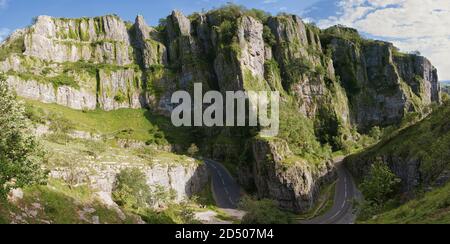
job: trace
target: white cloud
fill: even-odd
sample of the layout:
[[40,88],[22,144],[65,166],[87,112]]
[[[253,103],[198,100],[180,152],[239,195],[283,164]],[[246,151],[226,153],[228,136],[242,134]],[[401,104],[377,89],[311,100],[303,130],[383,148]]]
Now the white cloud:
[[266,4],[271,4],[276,3],[279,1],[277,0],[264,0],[263,3]]
[[450,80],[450,1],[446,0],[340,0],[338,4],[341,12],[336,15],[320,21],[317,24],[322,27],[327,27],[336,24],[342,24],[353,27],[368,34],[392,41],[395,44],[404,51],[410,51],[419,50],[423,55],[428,57],[438,69],[441,80]]

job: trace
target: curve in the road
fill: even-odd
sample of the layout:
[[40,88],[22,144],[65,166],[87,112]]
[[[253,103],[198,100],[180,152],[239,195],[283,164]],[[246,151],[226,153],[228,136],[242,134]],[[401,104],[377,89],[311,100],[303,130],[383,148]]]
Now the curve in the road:
[[[359,198],[359,194],[352,176],[343,164],[342,159],[336,160],[336,168],[338,176],[338,181],[336,185],[336,189],[333,207],[323,215],[310,220],[302,221],[301,224],[351,224],[355,222],[356,217],[353,211],[353,200],[358,199]],[[240,200],[241,192],[240,187],[225,167],[221,164],[215,161],[206,159],[205,162],[211,174],[212,182],[212,190],[216,203],[220,208],[227,209],[236,209]]]
[[240,199],[241,191],[240,186],[239,186],[231,175],[223,165],[215,161],[206,159],[205,162],[211,174],[212,182],[212,190],[216,203],[220,208],[229,209],[237,209]]
[[352,176],[342,163],[341,159],[336,165],[338,176],[338,181],[336,186],[336,190],[334,198],[334,203],[332,208],[327,212],[323,215],[313,219],[300,222],[303,224],[351,224],[355,222],[356,216],[353,210],[353,201],[359,198],[359,194]]

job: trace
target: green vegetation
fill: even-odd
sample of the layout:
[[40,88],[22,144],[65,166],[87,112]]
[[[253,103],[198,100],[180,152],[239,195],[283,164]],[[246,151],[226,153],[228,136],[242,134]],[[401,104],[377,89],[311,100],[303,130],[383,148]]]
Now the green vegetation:
[[286,95],[284,89],[282,85],[282,81],[279,64],[273,59],[266,61],[264,66],[265,68],[265,72],[264,76],[272,91],[280,91],[280,95]]
[[[366,197],[366,201],[360,206],[361,210],[360,219],[365,221],[375,215],[392,210],[398,207],[400,202],[396,190],[399,184],[397,177],[405,177],[400,175],[395,176],[385,164],[395,168],[404,167],[403,162],[417,162],[418,166],[416,174],[420,176],[416,185],[412,185],[405,181],[400,182],[403,186],[416,187],[410,190],[410,194],[419,193],[424,190],[429,186],[433,185],[442,173],[449,169],[448,159],[450,156],[449,144],[450,146],[450,137],[448,121],[450,114],[450,105],[448,102],[420,121],[420,115],[418,121],[414,116],[404,122],[400,125],[400,129],[390,128],[385,129],[380,143],[363,152],[351,156],[346,160],[349,166],[355,172],[359,172],[355,175],[364,180],[361,189]],[[362,172],[357,168],[364,168],[371,165],[371,171],[367,177],[366,172]],[[372,132],[378,136],[380,134],[377,129]],[[380,163],[380,159],[384,159],[385,163]]]
[[[194,217],[193,208],[186,203],[180,204],[173,204],[175,197],[173,190],[168,190],[161,186],[149,187],[146,182],[146,176],[139,169],[133,168],[135,169],[126,169],[119,173],[117,177],[117,182],[113,194],[113,198],[116,203],[131,212],[140,215],[145,222],[153,224],[172,224],[197,223]],[[162,209],[153,209],[154,206],[163,207]]]
[[421,175],[421,184],[431,184],[444,170],[448,169],[449,165],[447,159],[450,158],[450,152],[449,148],[450,142],[450,137],[448,119],[450,115],[450,104],[447,102],[424,119],[418,122],[418,115],[410,114],[412,117],[404,121],[399,129],[385,129],[385,135],[380,143],[359,154],[349,158],[349,162],[353,162],[356,160],[363,159],[368,162],[373,162],[382,156],[387,156],[395,158],[401,158],[418,160],[420,163],[419,171]]
[[394,173],[392,173],[388,166],[381,162],[378,162],[372,165],[371,170],[369,174],[360,185],[359,188],[364,196],[364,202],[360,206],[360,210],[359,219],[366,219],[383,210],[388,202],[395,198],[396,191],[398,186],[401,181]]
[[401,206],[381,214],[374,216],[373,218],[366,221],[362,221],[359,223],[374,224],[446,224],[450,223],[450,183],[445,186],[427,193],[423,196],[404,204]]
[[337,25],[329,28],[321,32],[321,38],[324,42],[325,43],[329,43],[330,39],[333,38],[340,38],[346,40],[348,40],[359,46],[360,45],[365,44],[369,44],[384,43],[382,42],[376,41],[362,38],[356,29],[351,28],[341,25]]
[[88,111],[80,111],[53,104],[46,104],[35,101],[25,100],[29,107],[29,113],[34,113],[34,116],[48,121],[49,116],[57,117],[61,117],[68,121],[71,121],[73,129],[101,135],[107,138],[114,137],[120,139],[128,139],[164,145],[169,143],[184,146],[186,149],[191,143],[191,133],[185,128],[174,128],[170,122],[170,119],[159,115],[153,114],[149,111],[144,109],[122,109],[108,112],[100,110]]
[[266,25],[264,25],[263,30],[263,37],[265,44],[269,45],[271,47],[275,45],[276,43],[276,38],[274,34],[272,32],[270,28]]
[[314,163],[314,162],[318,163],[331,158],[332,148],[328,145],[322,145],[316,138],[313,121],[299,114],[295,106],[284,104],[280,112],[280,130],[279,137],[287,141],[292,152],[306,159],[310,162]]
[[125,212],[123,220],[117,210],[111,209],[104,205],[98,200],[90,189],[84,186],[74,187],[70,187],[60,181],[54,180],[50,180],[47,186],[33,186],[25,188],[23,198],[14,203],[10,203],[5,200],[0,200],[0,223],[9,223],[14,222],[18,223],[41,224],[49,223],[62,224],[79,224],[94,223],[95,216],[98,220],[98,223],[111,224],[117,224],[122,223],[127,224],[138,223],[137,216]]
[[120,172],[117,177],[115,188],[112,194],[114,201],[120,206],[130,209],[135,208],[146,207],[148,206],[151,195],[150,189],[146,183],[146,179],[145,175],[137,168],[127,169]]
[[28,81],[34,80],[35,81],[43,83],[49,83],[53,84],[54,87],[57,88],[61,86],[69,86],[78,89],[80,88],[78,84],[72,76],[67,73],[63,73],[53,77],[49,77],[38,75],[32,73],[22,72],[8,71],[7,74],[9,75],[16,76],[23,80]]
[[221,7],[214,9],[209,12],[222,19],[237,19],[242,16],[247,15],[245,16],[250,16],[258,20],[262,23],[266,23],[266,22],[271,15],[269,13],[256,9],[249,9],[244,6],[231,3],[229,3]]
[[119,103],[123,103],[127,101],[127,96],[121,91],[120,91],[114,96],[114,100]]
[[241,199],[240,208],[247,212],[247,213],[242,220],[241,224],[289,224],[293,223],[293,214],[288,212],[283,211],[278,208],[276,203],[272,200],[263,200],[257,201],[247,197],[242,200]]
[[5,60],[12,54],[21,54],[26,51],[25,50],[24,38],[23,37],[19,37],[9,40],[7,40],[5,44],[0,48],[0,61],[4,61]]
[[28,185],[45,183],[46,175],[41,168],[41,164],[44,159],[44,152],[29,130],[30,124],[26,117],[25,109],[23,105],[17,101],[15,96],[11,94],[3,76],[0,75],[0,123],[1,127],[0,134],[0,199],[5,198],[11,189],[23,187]]
[[300,220],[308,220],[313,219],[326,213],[333,207],[335,194],[336,181],[332,183],[321,187],[321,192],[316,204],[315,205],[311,210],[305,213],[300,215],[297,219]]
[[159,210],[146,209],[140,214],[141,218],[147,223],[152,224],[199,224],[199,221],[195,220],[194,213],[195,207],[191,206],[186,203],[181,204],[175,204],[169,205],[166,209],[157,211]]

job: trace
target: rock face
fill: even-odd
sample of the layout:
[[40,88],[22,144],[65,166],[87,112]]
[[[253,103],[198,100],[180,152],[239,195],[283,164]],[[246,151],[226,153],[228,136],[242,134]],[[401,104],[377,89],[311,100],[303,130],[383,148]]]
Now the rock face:
[[391,138],[380,143],[363,152],[351,156],[346,159],[346,165],[354,176],[362,178],[370,173],[371,166],[375,163],[385,163],[401,180],[401,188],[402,192],[414,195],[418,189],[426,190],[432,187],[445,185],[450,179],[448,170],[450,153],[449,149],[450,139],[448,116],[450,115],[450,107],[447,101],[444,105],[432,113],[426,118],[416,124],[405,129],[395,135]]
[[354,29],[337,26],[326,30],[323,35],[324,43],[331,47],[336,74],[340,76],[342,84],[347,91],[352,109],[351,116],[353,123],[363,130],[369,129],[373,126],[384,126],[397,123],[409,112],[421,112],[423,108],[433,102],[440,103],[440,89],[436,70],[426,58],[415,55],[401,54],[392,44],[384,42],[363,40]]
[[75,109],[85,109],[92,110],[98,108],[106,110],[112,110],[122,108],[140,108],[148,106],[145,92],[146,82],[146,69],[153,65],[165,64],[165,47],[151,34],[155,31],[146,25],[142,18],[138,17],[134,25],[129,26],[118,17],[113,15],[104,17],[73,19],[57,18],[46,16],[39,16],[34,25],[24,30],[18,31],[8,39],[4,45],[12,45],[21,46],[21,50],[16,50],[7,57],[0,61],[0,72],[7,73],[9,83],[15,90],[19,96],[48,103],[55,103]]
[[[203,91],[216,90],[221,92],[242,90],[279,91],[283,102],[293,108],[289,115],[304,118],[315,142],[323,146],[329,144],[336,150],[353,137],[353,125],[363,131],[375,126],[385,126],[397,123],[409,112],[420,112],[432,102],[440,103],[440,89],[435,68],[423,57],[400,54],[390,43],[363,40],[354,30],[337,27],[324,31],[305,23],[298,16],[282,15],[260,19],[247,12],[225,12],[219,9],[202,14],[197,14],[187,17],[176,10],[157,27],[149,27],[142,16],[138,16],[134,24],[126,23],[116,16],[74,19],[39,17],[34,25],[11,36],[0,48],[11,50],[10,55],[0,56],[0,72],[7,75],[9,83],[20,96],[48,103],[55,103],[77,109],[102,109],[106,110],[147,107],[168,116],[175,106],[170,101],[173,92],[181,89],[192,93],[193,83],[202,83]],[[237,162],[245,158],[252,166],[239,168],[240,180],[255,187],[260,196],[276,199],[283,207],[301,211],[310,208],[322,184],[332,176],[332,166],[325,161],[316,167],[302,159],[293,157],[286,144],[277,145],[264,141],[254,144],[248,152],[242,152],[254,135],[252,131],[212,128],[202,142],[216,159]],[[271,159],[264,158],[269,154]]]
[[47,16],[39,16],[25,37],[25,50],[24,54],[44,60],[58,62],[74,62],[82,60],[100,63],[105,63],[121,65],[126,65],[132,62],[132,54],[130,51],[130,42],[128,32],[124,22],[119,18],[115,16],[107,16],[96,18],[68,19],[54,18]]
[[252,147],[255,157],[254,165],[252,167],[255,182],[259,198],[267,198],[276,199],[279,203],[281,207],[299,212],[306,211],[312,207],[320,192],[320,186],[336,178],[333,163],[329,162],[322,164],[317,167],[312,166],[307,162],[294,156],[290,151],[287,143],[281,141],[279,142],[271,141],[255,140]]
[[209,182],[209,175],[205,165],[194,162],[187,162],[184,164],[176,164],[172,165],[164,164],[156,164],[151,166],[125,162],[119,163],[118,162],[110,163],[89,164],[88,166],[82,166],[75,168],[55,168],[50,174],[51,177],[64,180],[70,182],[75,182],[79,184],[86,183],[99,193],[105,201],[111,198],[111,194],[114,189],[117,175],[124,169],[133,168],[137,168],[146,175],[148,185],[152,190],[156,187],[163,187],[166,191],[173,190],[176,194],[175,202],[180,202],[203,190],[204,186]]

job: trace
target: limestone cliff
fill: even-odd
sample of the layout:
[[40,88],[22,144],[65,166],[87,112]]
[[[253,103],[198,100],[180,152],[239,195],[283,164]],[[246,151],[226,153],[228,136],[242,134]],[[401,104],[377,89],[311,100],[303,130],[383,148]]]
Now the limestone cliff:
[[[206,155],[241,166],[236,170],[241,182],[254,186],[261,197],[276,199],[284,207],[302,211],[311,206],[322,184],[331,179],[330,150],[342,150],[343,144],[356,138],[354,125],[363,131],[377,125],[384,126],[397,123],[409,112],[421,110],[433,102],[440,102],[439,87],[436,70],[425,58],[401,54],[389,43],[363,40],[354,30],[338,28],[323,31],[312,25],[304,23],[299,17],[290,15],[262,16],[249,11],[227,7],[189,16],[175,11],[154,28],[147,25],[141,15],[132,23],[125,22],[113,15],[93,18],[69,19],[40,16],[32,26],[16,32],[0,46],[0,72],[7,74],[9,83],[20,96],[49,103],[55,103],[77,109],[101,109],[108,110],[146,107],[168,116],[175,105],[170,103],[172,93],[180,89],[192,92],[193,83],[202,82],[204,91],[269,90],[279,91],[282,97],[281,114],[283,120],[304,126],[284,125],[278,139],[282,149],[271,142],[257,139],[258,129],[238,128],[196,128],[193,133]],[[268,153],[273,159],[264,158]]]
[[422,112],[423,108],[433,102],[440,103],[440,89],[436,70],[426,58],[411,54],[402,54],[390,43],[362,39],[356,30],[339,26],[335,26],[324,31],[322,37],[324,44],[328,46],[332,52],[336,73],[339,77],[348,94],[351,110],[351,119],[360,129],[365,130],[377,125],[385,126],[397,123],[409,112]]
[[436,186],[442,186],[450,180],[449,161],[450,153],[449,149],[450,141],[450,135],[449,131],[450,125],[448,118],[450,114],[450,104],[444,101],[444,105],[435,111],[425,119],[412,126],[401,131],[366,151],[351,156],[346,159],[346,164],[355,176],[361,178],[367,175],[370,171],[371,165],[377,162],[385,163],[401,179],[402,191],[413,196],[418,190],[427,190]]
[[255,182],[258,194],[261,198],[272,198],[277,200],[281,207],[299,212],[306,211],[313,207],[316,200],[320,192],[320,187],[336,178],[333,163],[329,161],[323,164],[313,165],[300,158],[295,156],[290,150],[286,142],[280,141],[271,141],[255,140],[252,147],[255,158],[252,168]]

